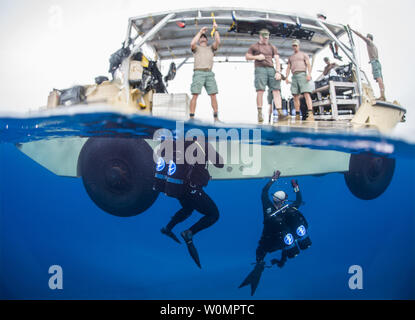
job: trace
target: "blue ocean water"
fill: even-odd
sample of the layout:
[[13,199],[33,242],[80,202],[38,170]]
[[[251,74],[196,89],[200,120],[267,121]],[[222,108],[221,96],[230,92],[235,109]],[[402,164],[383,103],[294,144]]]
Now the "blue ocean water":
[[[415,146],[402,141],[389,139],[372,132],[361,135],[263,129],[261,144],[296,145],[300,140],[303,147],[358,153],[364,151],[383,153],[397,161],[392,181],[387,190],[377,199],[368,201],[357,199],[347,188],[343,174],[336,173],[318,177],[307,176],[298,178],[305,204],[300,209],[309,222],[309,233],[314,245],[281,268],[265,269],[255,296],[251,297],[249,288],[237,288],[252,269],[257,245],[263,228],[261,191],[268,179],[225,181],[211,181],[205,191],[216,203],[220,212],[220,219],[215,225],[194,237],[204,268],[198,269],[190,257],[184,245],[177,244],[161,234],[160,230],[180,207],[178,200],[161,195],[149,210],[135,217],[121,218],[110,215],[98,208],[87,195],[81,178],[60,177],[47,170],[19,151],[15,144],[37,140],[76,136],[114,135],[126,137],[149,136],[159,127],[171,128],[175,123],[164,120],[116,115],[103,113],[28,119],[0,118],[0,299],[297,299],[415,299]],[[363,290],[349,289],[349,267],[357,264],[363,269]],[[51,290],[48,285],[51,275],[48,271],[51,265],[60,265],[63,271],[63,290]],[[294,199],[289,178],[282,178],[272,191],[282,188]],[[186,229],[202,216],[195,211],[191,218],[176,227],[176,233]],[[195,123],[184,128],[197,127],[203,131],[208,129]],[[281,254],[275,253],[267,256],[267,261]],[[330,141],[324,146],[321,141]]]

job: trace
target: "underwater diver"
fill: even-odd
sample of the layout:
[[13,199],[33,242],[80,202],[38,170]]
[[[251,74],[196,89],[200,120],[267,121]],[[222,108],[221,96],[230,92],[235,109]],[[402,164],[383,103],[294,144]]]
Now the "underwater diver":
[[291,181],[297,199],[291,204],[286,204],[288,197],[284,191],[279,191],[273,194],[273,201],[270,200],[268,195],[270,187],[280,178],[280,171],[276,171],[272,178],[262,190],[262,198],[264,221],[264,228],[256,252],[256,261],[254,269],[241,284],[239,288],[250,285],[251,287],[251,295],[253,296],[259,283],[262,274],[266,266],[264,259],[267,254],[282,250],[281,259],[271,259],[272,266],[276,265],[281,268],[284,266],[288,258],[292,259],[300,253],[300,249],[305,250],[311,246],[311,241],[308,235],[308,224],[305,218],[298,210],[302,203],[302,196],[296,179]]
[[[187,246],[189,253],[200,269],[201,267],[199,256],[193,242],[193,238],[197,233],[210,227],[219,219],[219,212],[217,207],[213,200],[206,194],[203,188],[207,186],[211,177],[207,168],[208,159],[216,168],[223,168],[224,166],[222,157],[216,151],[210,143],[201,143],[197,140],[193,141],[185,141],[181,143],[177,141],[172,141],[173,145],[173,159],[168,159],[165,152],[160,154],[155,169],[155,180],[154,189],[164,193],[168,196],[173,197],[178,199],[182,207],[171,219],[167,226],[161,229],[161,233],[171,238],[176,242],[181,243],[172,230],[175,226],[189,218],[194,210],[199,212],[204,215],[203,217],[187,230],[183,231],[181,235]],[[192,156],[197,161],[190,161]]]

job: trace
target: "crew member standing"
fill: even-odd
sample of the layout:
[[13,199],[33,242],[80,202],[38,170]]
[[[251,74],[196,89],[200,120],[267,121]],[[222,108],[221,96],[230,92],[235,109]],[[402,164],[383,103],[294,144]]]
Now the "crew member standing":
[[[255,60],[255,86],[257,93],[257,100],[258,120],[259,124],[263,122],[262,108],[263,104],[263,96],[267,85],[272,92],[274,98],[274,102],[278,111],[279,120],[285,120],[282,111],[281,92],[281,68],[279,60],[279,56],[277,48],[269,43],[270,32],[266,29],[262,29],[259,33],[259,41],[250,47],[246,55],[246,60]],[[275,61],[275,70],[274,67],[273,58]]]
[[291,91],[293,95],[294,99],[294,103],[296,112],[296,120],[300,120],[300,95],[303,94],[306,101],[308,112],[307,121],[314,121],[314,118],[312,108],[312,104],[311,93],[313,90],[312,84],[311,67],[310,61],[308,55],[301,51],[300,50],[300,41],[296,39],[292,41],[292,46],[294,53],[288,60],[288,65],[286,73],[286,81],[289,85],[289,80],[288,78],[291,71],[293,74],[291,84]]
[[366,42],[369,58],[369,63],[371,64],[372,68],[373,77],[377,82],[379,86],[381,96],[376,100],[386,101],[385,92],[385,88],[383,78],[382,70],[382,66],[379,60],[378,50],[373,41],[374,40],[373,35],[369,34],[365,37],[360,33],[352,29],[353,32]]
[[218,94],[218,89],[214,74],[212,70],[214,61],[214,53],[218,50],[220,43],[220,36],[217,30],[217,24],[213,23],[215,41],[212,45],[208,45],[208,38],[206,35],[207,27],[202,28],[191,41],[191,49],[194,55],[194,70],[191,89],[192,98],[190,102],[190,118],[193,119],[195,115],[196,105],[198,97],[201,93],[203,86],[211,98],[211,103],[214,114],[214,120],[218,122],[218,104],[216,95]]

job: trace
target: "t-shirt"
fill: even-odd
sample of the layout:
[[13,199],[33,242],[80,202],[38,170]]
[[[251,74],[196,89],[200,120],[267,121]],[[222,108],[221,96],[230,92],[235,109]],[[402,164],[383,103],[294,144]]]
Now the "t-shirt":
[[323,75],[328,75],[332,69],[337,67],[337,64],[336,63],[332,63],[328,65],[327,64],[323,72]]
[[367,48],[370,61],[377,60],[379,59],[378,53],[378,49],[377,48],[374,44],[370,39],[367,39],[366,44],[367,42]]
[[289,58],[288,61],[288,65],[290,66],[292,74],[293,73],[302,72],[306,72],[307,70],[307,68],[306,61],[309,60],[308,56],[304,53],[300,51],[297,53],[296,53]]
[[261,61],[255,60],[255,67],[274,67],[273,60],[274,55],[278,55],[278,51],[276,47],[268,43],[269,44],[262,44],[258,42],[252,45],[251,45],[248,51],[249,54],[253,55],[257,55],[262,54],[265,56],[265,60]]
[[214,50],[212,46],[201,46],[197,45],[195,49],[194,51],[193,49],[194,57],[194,69],[207,69],[211,70],[213,68]]

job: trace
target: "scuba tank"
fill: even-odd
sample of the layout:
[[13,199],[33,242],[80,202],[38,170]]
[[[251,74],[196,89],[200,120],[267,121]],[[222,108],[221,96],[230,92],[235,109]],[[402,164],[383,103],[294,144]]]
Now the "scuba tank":
[[188,177],[191,184],[198,187],[206,187],[210,181],[211,177],[208,170],[207,170],[206,166],[200,165],[195,165],[191,167],[189,171]]
[[184,164],[177,164],[175,156],[173,160],[168,161],[164,158],[160,157],[157,162],[155,166],[154,180],[153,185],[153,190],[164,193],[168,196],[176,198],[180,198],[184,193],[185,183],[186,183],[187,169],[188,165]]
[[201,188],[207,186],[209,181],[211,178],[205,164],[199,164],[189,165],[184,158],[185,152],[189,144],[185,145],[184,150],[177,150],[175,145],[172,161],[160,156],[155,166],[154,177],[153,190],[165,193],[169,197],[179,198],[183,196],[188,186],[195,189]]
[[201,164],[197,163],[193,165],[191,165],[187,176],[188,180],[189,182],[190,180],[191,185],[201,188],[202,187],[206,187],[210,181],[211,177],[207,168],[207,156],[204,147],[203,147],[196,141],[195,141],[189,145],[196,144],[199,148],[199,150],[201,150],[205,157],[205,163]]
[[166,162],[164,158],[160,157],[159,158],[155,166],[154,175],[153,190],[156,191],[160,192],[164,192],[165,186],[165,182],[167,177],[167,173]]
[[312,243],[308,233],[308,223],[304,216],[297,210],[296,210],[285,213],[284,219],[294,237],[294,238],[298,245],[301,250],[305,250],[309,248]]

